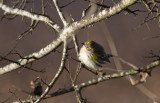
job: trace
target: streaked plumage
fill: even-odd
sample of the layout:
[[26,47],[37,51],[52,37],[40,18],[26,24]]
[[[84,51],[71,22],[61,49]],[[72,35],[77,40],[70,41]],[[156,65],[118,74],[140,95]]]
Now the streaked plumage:
[[87,67],[95,69],[101,68],[103,64],[107,63],[105,62],[110,62],[108,58],[111,56],[109,54],[108,56],[105,52],[103,47],[99,44],[93,41],[88,41],[84,43],[80,50],[79,59],[82,63],[86,65]]

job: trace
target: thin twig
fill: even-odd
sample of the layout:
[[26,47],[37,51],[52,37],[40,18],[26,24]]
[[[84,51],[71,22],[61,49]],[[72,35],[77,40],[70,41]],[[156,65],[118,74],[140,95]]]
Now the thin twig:
[[[106,29],[108,29],[105,23],[103,21],[103,26],[104,26],[107,28],[103,30],[105,30],[106,38],[108,41],[109,45],[111,49],[112,54],[116,56],[118,56],[118,53],[116,47],[112,38],[110,34],[109,30]],[[150,99],[154,100],[155,98],[156,97],[157,99],[156,95],[146,88],[145,86],[141,85],[136,85],[137,89],[142,92],[142,93],[150,98]],[[115,62],[117,70],[120,71],[124,70],[123,69],[121,64],[119,60],[117,59],[119,58],[113,58]],[[135,69],[133,70],[138,70],[139,68],[130,63],[125,61],[121,59],[121,61],[130,66],[133,68]],[[129,80],[127,77],[125,78],[128,80]],[[131,81],[130,81],[131,83],[133,82]],[[146,72],[148,73],[147,70]],[[154,94],[154,96],[152,95]],[[151,94],[152,96],[150,96]],[[152,97],[153,97],[154,97],[153,99]],[[145,90],[147,91],[144,91]]]
[[80,73],[80,72],[82,68],[81,67],[81,63],[78,63],[78,64],[75,75],[74,80],[75,82],[77,78]]
[[72,83],[72,87],[74,87],[74,90],[76,94],[76,96],[78,103],[82,103],[81,99],[82,101],[81,97],[80,92],[80,89],[76,87],[75,86],[75,80],[74,80],[70,71],[70,65],[68,60],[68,67],[67,67],[70,78],[70,79]]
[[39,21],[32,20],[30,25],[28,29],[22,33],[17,37],[16,41],[21,39],[26,35],[30,33],[32,33],[33,30],[38,26],[39,22]]
[[18,99],[19,102],[22,103],[21,99],[17,96],[15,92],[17,91],[12,92],[10,89],[9,92],[10,93],[17,99]]
[[35,101],[34,103],[39,103],[48,93],[56,82],[59,77],[61,74],[64,68],[66,58],[67,48],[67,44],[65,40],[64,42],[63,53],[60,66],[57,73],[56,73],[54,77],[48,85],[48,86],[44,92],[40,97],[40,98]]
[[[133,70],[126,71],[110,74],[112,75],[105,75],[101,77],[94,79],[88,81],[80,84],[79,85],[75,85],[75,87],[79,87],[77,88],[81,89],[92,86],[93,85],[95,85],[99,83],[103,82],[107,80],[110,80],[123,77],[130,75],[135,75],[139,73],[139,71],[133,69]],[[61,95],[72,92],[74,91],[74,87],[73,86],[69,88],[60,89],[55,92],[45,96],[43,99],[45,99],[58,96]],[[140,71],[144,71],[151,70],[160,65],[160,60],[159,60],[152,62],[149,64],[145,66],[140,68]],[[32,102],[27,102],[30,100],[25,100],[21,102],[24,103],[30,103]],[[147,88],[143,88],[141,89],[145,89]],[[14,103],[18,103],[20,102],[16,102]],[[160,99],[158,98],[157,98],[158,100]],[[142,86],[141,84],[140,86]]]
[[46,16],[31,13],[27,11],[16,8],[11,8],[8,6],[4,4],[0,3],[0,8],[5,11],[5,13],[13,14],[18,15],[24,16],[32,19],[33,20],[42,21],[46,23],[56,30],[58,32],[59,32],[61,27],[56,24]]
[[77,57],[79,57],[79,47],[77,37],[76,35],[73,35],[73,41],[75,46],[76,54],[77,52]]
[[73,0],[68,3],[60,7],[61,9],[66,7],[73,3],[74,2],[76,2],[76,0]]
[[119,60],[124,63],[131,67],[135,70],[138,70],[139,68],[131,63],[119,57],[118,58]]
[[[85,27],[93,24],[117,14],[121,12],[126,8],[132,5],[138,1],[136,0],[122,0],[122,1],[118,3],[112,7],[108,8],[110,9],[105,9],[101,11],[94,15],[92,15],[88,18],[84,18],[81,20],[77,22],[73,22],[73,23],[62,30],[61,31],[59,35],[61,35],[55,40],[54,40],[49,44],[45,47],[40,50],[40,51],[32,53],[25,57],[35,57],[39,59],[47,55],[53,51],[61,45],[64,40],[69,39],[74,35],[76,35],[76,32]],[[14,63],[11,63],[5,66],[0,68],[0,75],[7,73],[16,69],[20,68],[21,66]],[[8,12],[17,13],[17,11],[19,15],[24,11],[23,14],[26,13],[30,15],[21,15],[23,16],[32,17],[36,17],[33,19],[37,19],[37,18],[41,20],[47,19],[48,21],[48,18],[42,16],[32,15],[32,14],[27,12],[27,11],[15,9],[8,8],[10,9],[7,9]],[[33,62],[38,59],[31,58],[33,59],[28,60],[24,59],[20,59],[17,61],[21,61],[21,65],[27,65],[25,64]],[[5,12],[7,7],[7,6],[0,3],[0,8],[2,8]],[[48,23],[50,20],[49,18],[49,20]],[[54,24],[53,25],[54,27]]]
[[[7,20],[12,20],[16,17],[18,16],[16,15],[11,16],[13,17],[6,17],[11,15],[9,13],[8,15],[5,11],[4,15],[0,18],[2,20],[4,18],[9,19]],[[18,7],[16,8],[20,9],[24,9],[26,5],[26,0],[22,0],[22,1]],[[19,1],[18,0],[18,4],[17,2],[16,4],[11,7],[13,8],[17,7],[15,6],[18,5]]]
[[55,6],[60,17],[64,25],[65,28],[68,24],[67,21],[66,21],[64,16],[58,4],[57,0],[53,0]]

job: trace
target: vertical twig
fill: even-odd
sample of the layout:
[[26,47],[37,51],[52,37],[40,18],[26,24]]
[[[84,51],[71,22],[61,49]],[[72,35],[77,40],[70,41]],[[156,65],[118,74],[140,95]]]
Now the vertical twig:
[[73,41],[75,46],[76,54],[77,52],[77,57],[79,57],[79,47],[77,37],[76,35],[71,36],[73,37]]
[[40,97],[40,98],[35,101],[34,103],[39,103],[48,93],[56,82],[57,80],[60,76],[60,75],[62,72],[64,68],[66,58],[67,48],[67,44],[65,40],[64,42],[63,53],[60,66],[58,72],[57,72],[52,80],[48,85],[48,86],[44,92]]
[[[73,37],[73,41],[75,46],[76,54],[77,52],[77,56],[79,59],[79,47],[77,37],[76,35],[71,36]],[[81,63],[79,63],[77,67],[75,76],[73,81],[75,82],[81,70]]]
[[[82,103],[82,98],[80,92],[80,88],[79,90],[78,86],[75,86],[75,77],[74,80],[70,71],[70,67],[69,62],[68,60],[68,67],[67,68],[69,73],[70,79],[72,83],[72,87],[74,87],[74,90],[76,94],[77,101],[78,103]],[[75,75],[76,78],[77,74],[76,76],[77,72]]]
[[66,21],[64,16],[58,4],[57,0],[53,0],[55,6],[60,17],[64,25],[65,28],[68,24],[67,21]]
[[45,12],[44,0],[42,0],[42,13],[44,16]]

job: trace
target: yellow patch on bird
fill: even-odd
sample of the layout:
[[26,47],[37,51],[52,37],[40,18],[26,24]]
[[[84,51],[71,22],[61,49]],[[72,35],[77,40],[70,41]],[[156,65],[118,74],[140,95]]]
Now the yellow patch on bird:
[[98,56],[94,54],[90,56],[92,57],[91,58],[95,61],[99,60],[98,59]]
[[88,41],[87,44],[91,44],[91,41]]

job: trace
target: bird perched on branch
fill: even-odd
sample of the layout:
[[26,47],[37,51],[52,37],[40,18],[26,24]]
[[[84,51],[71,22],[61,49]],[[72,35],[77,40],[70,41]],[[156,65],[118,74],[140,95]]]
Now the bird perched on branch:
[[31,81],[30,83],[31,87],[33,90],[31,93],[32,96],[41,96],[43,92],[43,88],[41,82],[37,81]]
[[114,56],[110,54],[106,54],[103,47],[99,44],[94,41],[88,41],[84,43],[82,43],[83,45],[80,50],[79,56],[79,60],[89,68],[99,70],[99,68],[101,68],[103,64],[107,63],[105,62],[110,62],[109,59],[109,57],[113,57]]

